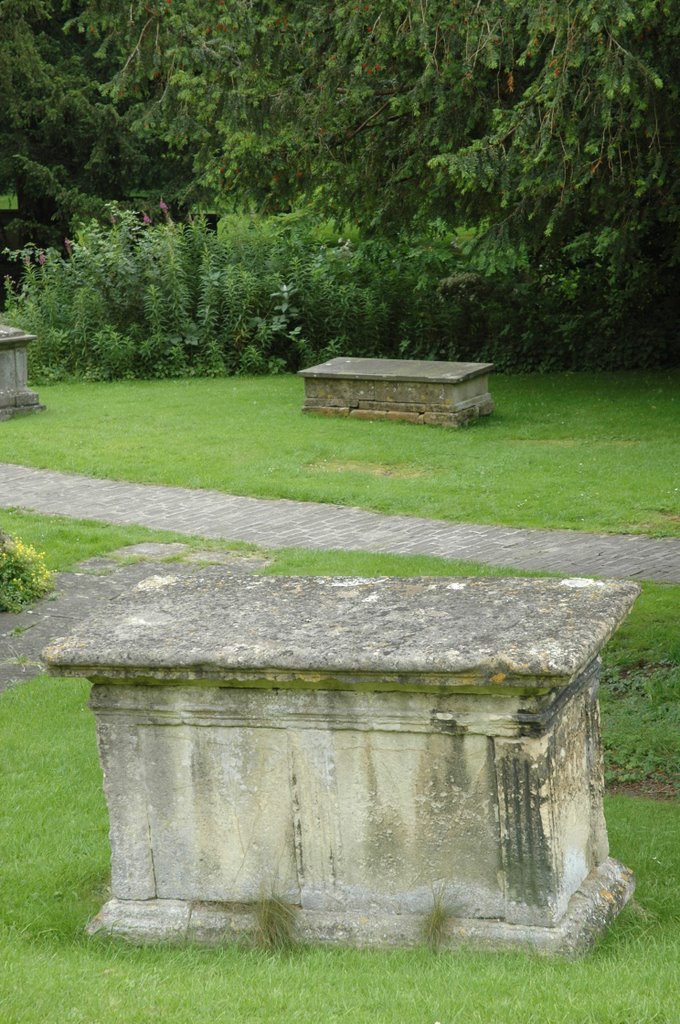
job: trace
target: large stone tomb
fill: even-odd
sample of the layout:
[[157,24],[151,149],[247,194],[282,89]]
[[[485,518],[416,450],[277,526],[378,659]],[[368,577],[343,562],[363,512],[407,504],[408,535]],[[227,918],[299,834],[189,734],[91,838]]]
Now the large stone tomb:
[[488,390],[488,376],[494,364],[481,363],[339,357],[299,372],[306,382],[303,412],[369,419],[393,419],[419,423],[456,427],[493,412],[494,404]]
[[27,348],[29,343],[35,339],[34,335],[27,334],[16,328],[0,325],[0,421],[8,419],[14,416],[45,410],[45,406],[40,403],[38,395],[27,387]]
[[138,941],[188,940],[207,943],[253,935],[260,901],[273,895],[294,907],[296,935],[304,941],[370,946],[406,946],[420,943],[428,922],[439,921],[439,942],[571,954],[586,949],[618,912],[633,890],[632,874],[607,853],[597,695],[600,648],[629,611],[639,589],[634,584],[585,580],[428,578],[398,579],[231,577],[222,566],[147,578],[71,637],[54,642],[44,653],[52,675],[86,677],[93,682],[92,697],[110,819],[113,895],[89,928]]

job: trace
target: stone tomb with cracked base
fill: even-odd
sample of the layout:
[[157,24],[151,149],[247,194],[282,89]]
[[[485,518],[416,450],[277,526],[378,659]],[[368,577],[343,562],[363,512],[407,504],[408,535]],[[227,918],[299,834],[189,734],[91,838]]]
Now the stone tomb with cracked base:
[[34,335],[27,334],[16,328],[0,325],[0,421],[19,415],[42,411],[46,408],[40,403],[38,395],[27,387],[27,348],[29,343],[35,339]]
[[303,412],[370,419],[393,419],[419,423],[456,427],[493,412],[494,404],[488,390],[488,377],[494,364],[413,360],[353,358],[340,357],[298,372],[306,380]]
[[89,929],[140,941],[216,942],[255,934],[258,900],[273,894],[292,905],[299,940],[362,946],[407,946],[421,943],[426,926],[439,918],[438,942],[570,954],[585,950],[617,914],[634,889],[631,872],[610,857],[602,805],[603,786],[597,696],[600,648],[627,614],[639,589],[630,583],[534,579],[391,579],[239,577],[218,566],[148,578],[72,637],[57,641],[44,652],[52,674],[89,677],[110,818],[112,895]]

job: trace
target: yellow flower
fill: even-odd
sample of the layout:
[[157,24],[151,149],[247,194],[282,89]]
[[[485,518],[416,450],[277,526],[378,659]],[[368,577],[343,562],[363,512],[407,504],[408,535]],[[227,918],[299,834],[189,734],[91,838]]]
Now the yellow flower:
[[45,565],[44,554],[38,552],[30,545],[24,543],[20,540],[9,537],[0,536],[0,611],[18,611],[23,607],[42,596],[50,590],[52,585],[52,575]]

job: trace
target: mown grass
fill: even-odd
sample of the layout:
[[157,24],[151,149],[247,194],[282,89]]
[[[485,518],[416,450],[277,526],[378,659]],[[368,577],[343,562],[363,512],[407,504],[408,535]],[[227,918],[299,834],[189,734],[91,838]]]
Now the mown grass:
[[169,531],[159,531],[137,526],[115,526],[93,520],[73,519],[61,516],[46,516],[13,509],[0,509],[0,527],[10,534],[18,537],[45,554],[45,562],[48,568],[54,571],[65,570],[86,559],[107,555],[120,548],[141,543],[157,541],[164,543],[184,543],[194,548],[228,550],[251,550],[252,546],[241,542],[214,541],[203,538],[189,537]]
[[302,415],[303,383],[295,377],[53,385],[39,388],[47,413],[5,422],[0,430],[0,460],[103,477],[216,489],[237,494],[332,502],[389,512],[482,523],[680,536],[680,430],[680,371],[491,377],[497,412],[470,428],[456,431],[407,424],[320,418]]
[[529,1024],[676,1024],[680,973],[680,806],[623,797],[608,798],[606,808],[612,852],[637,872],[636,905],[627,908],[591,956],[578,962],[547,961],[528,956],[414,951],[385,952],[308,948],[270,954],[228,946],[212,950],[193,948],[141,948],[85,938],[83,926],[106,898],[109,871],[107,824],[91,714],[87,708],[88,685],[82,681],[41,678],[0,696],[3,771],[0,775],[2,898],[0,902],[0,1020],[5,1024],[318,1024],[322,1022],[357,1024],[495,1024],[503,1020]]

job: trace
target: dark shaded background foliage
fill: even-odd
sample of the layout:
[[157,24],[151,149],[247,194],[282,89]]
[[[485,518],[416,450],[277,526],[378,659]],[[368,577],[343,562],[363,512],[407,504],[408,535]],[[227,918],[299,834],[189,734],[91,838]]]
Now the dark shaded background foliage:
[[526,272],[486,275],[472,270],[446,237],[349,240],[334,237],[311,217],[224,218],[217,233],[200,217],[176,223],[167,212],[151,224],[148,217],[110,206],[110,222],[103,226],[95,220],[79,230],[67,256],[28,247],[20,254],[24,268],[22,284],[10,294],[4,317],[38,335],[30,350],[32,380],[106,379],[273,373],[296,370],[339,355],[456,360],[488,360],[505,371],[618,367],[659,361],[660,351],[651,334],[647,352],[636,335],[634,351],[625,348],[614,312],[609,334],[602,331],[603,315],[594,313],[592,330],[584,333],[589,311],[578,307],[581,297],[574,287],[566,296],[573,309],[570,317],[565,316],[565,279],[545,268],[540,289]]
[[166,147],[162,139],[151,137],[141,142],[134,130],[136,115],[134,96],[115,103],[101,86],[118,68],[117,59],[103,54],[95,31],[78,31],[72,20],[80,15],[85,5],[79,0],[0,0],[0,194],[14,194],[19,205],[15,215],[3,217],[4,244],[16,249],[31,241],[42,246],[60,245],[79,220],[101,215],[106,201],[132,195],[150,188],[172,194],[180,178],[186,180],[189,170],[181,160],[160,161]]
[[[0,76],[20,102],[11,105],[2,130],[11,133],[0,168],[0,185],[14,177],[18,191],[51,205],[50,219],[91,214],[100,199],[141,194],[153,186],[179,206],[281,212],[303,207],[359,226],[363,238],[426,249],[434,223],[463,232],[464,266],[459,259],[442,287],[466,346],[509,368],[671,365],[677,361],[678,286],[680,18],[673,0],[540,0],[532,5],[516,0],[431,0],[324,4],[239,0],[133,0],[122,9],[117,0],[67,1],[63,7],[48,0],[0,0],[0,15],[12,31],[0,38]],[[53,126],[44,151],[38,147],[43,123]],[[16,79],[16,67],[30,70],[30,82]]]

